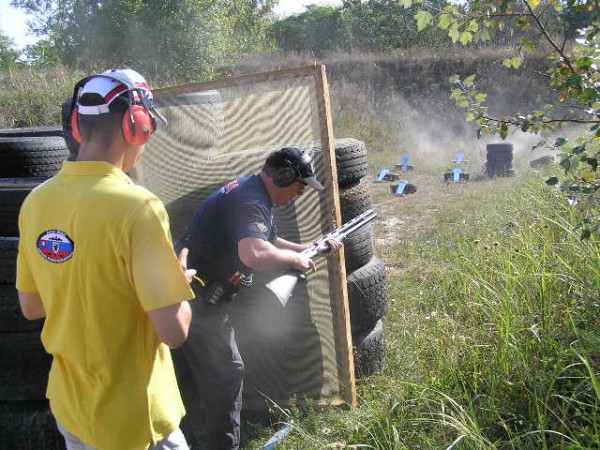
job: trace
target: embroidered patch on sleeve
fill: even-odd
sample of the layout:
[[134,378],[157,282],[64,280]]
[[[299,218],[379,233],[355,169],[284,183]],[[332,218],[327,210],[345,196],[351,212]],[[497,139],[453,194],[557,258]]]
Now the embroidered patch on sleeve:
[[47,260],[54,263],[62,263],[72,258],[74,251],[74,242],[66,233],[60,230],[47,230],[40,235],[37,241],[37,248],[40,255]]
[[267,227],[264,223],[260,222],[255,222],[255,224],[257,228],[260,232],[264,233],[266,232],[268,228]]

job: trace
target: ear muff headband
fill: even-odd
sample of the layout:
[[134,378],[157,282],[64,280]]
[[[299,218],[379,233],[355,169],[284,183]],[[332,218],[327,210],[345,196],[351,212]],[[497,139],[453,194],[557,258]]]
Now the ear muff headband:
[[[153,113],[153,107],[147,99],[143,89],[132,83],[127,77],[122,77],[117,75],[99,74],[87,77],[79,81],[74,88],[70,123],[71,133],[76,142],[81,143],[83,140],[78,124],[79,116],[77,106],[78,95],[81,88],[92,78],[101,77],[107,78],[118,82],[126,86],[129,105],[123,116],[122,127],[123,137],[128,144],[136,146],[140,146],[147,143],[157,127],[156,119]],[[137,92],[141,105],[134,103],[134,93]],[[166,120],[159,113],[159,117],[166,123]]]

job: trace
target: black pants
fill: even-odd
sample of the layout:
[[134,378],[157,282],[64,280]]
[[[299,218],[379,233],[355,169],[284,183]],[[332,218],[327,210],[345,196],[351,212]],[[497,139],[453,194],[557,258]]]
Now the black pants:
[[234,332],[227,311],[229,304],[205,307],[200,299],[191,302],[193,310],[193,317],[188,338],[182,346],[172,352],[178,381],[184,403],[188,412],[187,423],[204,419],[197,413],[200,402],[204,405],[205,425],[211,450],[238,450],[240,442],[240,414],[242,403],[242,393],[244,373],[244,364],[238,350]]

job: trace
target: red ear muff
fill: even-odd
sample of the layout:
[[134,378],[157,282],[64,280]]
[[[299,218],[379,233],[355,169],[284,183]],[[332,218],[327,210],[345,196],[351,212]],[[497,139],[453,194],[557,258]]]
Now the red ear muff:
[[149,112],[142,105],[135,105],[132,107],[131,116],[129,110],[124,113],[122,126],[124,139],[129,144],[135,146],[140,146],[146,144],[149,140],[155,129],[155,123]]
[[78,115],[77,108],[74,108],[71,113],[70,123],[71,125],[71,133],[73,137],[77,143],[82,143],[83,139],[79,130],[78,121]]

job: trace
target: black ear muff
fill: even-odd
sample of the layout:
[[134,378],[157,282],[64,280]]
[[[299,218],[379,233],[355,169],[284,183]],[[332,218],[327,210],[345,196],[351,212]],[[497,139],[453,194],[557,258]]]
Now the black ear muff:
[[273,174],[273,181],[276,186],[281,187],[288,187],[299,178],[298,172],[295,168],[291,167],[281,168],[276,170]]
[[124,112],[122,125],[123,135],[124,138],[127,143],[134,146],[140,146],[146,144],[155,130],[156,126],[155,119],[151,116],[146,108],[140,105],[133,105],[130,110]]

